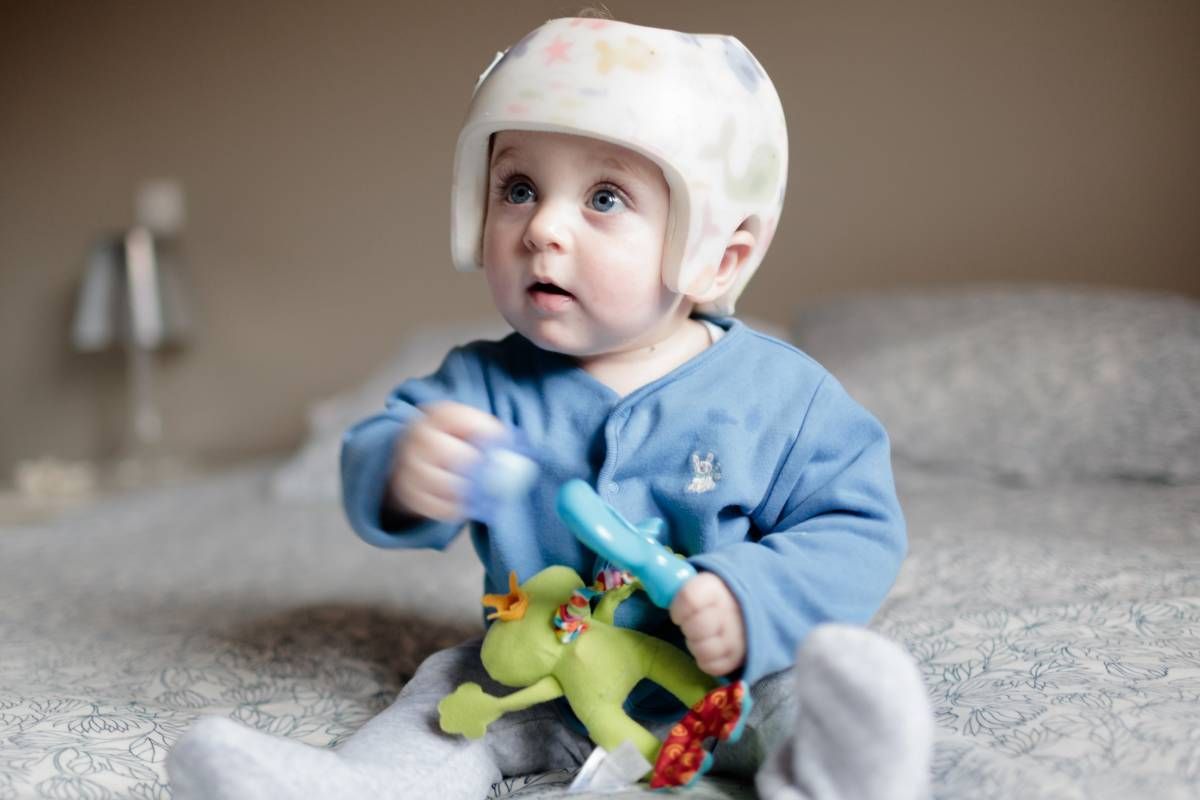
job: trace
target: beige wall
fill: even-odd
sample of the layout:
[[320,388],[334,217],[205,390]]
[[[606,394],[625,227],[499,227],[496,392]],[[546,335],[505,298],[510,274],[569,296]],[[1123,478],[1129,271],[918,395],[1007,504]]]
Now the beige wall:
[[[0,12],[0,483],[19,458],[100,456],[112,448],[122,420],[121,361],[71,353],[67,328],[84,255],[95,235],[128,224],[131,192],[140,179],[168,174],[182,180],[190,201],[186,248],[203,328],[193,347],[167,361],[162,387],[171,444],[211,457],[284,449],[300,439],[306,403],[357,381],[392,350],[399,336],[430,320],[474,315],[489,308],[482,280],[450,271],[447,254],[448,175],[453,141],[472,83],[492,54],[544,19],[578,9],[568,2],[368,3],[190,2],[7,3]],[[1195,2],[836,2],[612,2],[613,13],[629,21],[738,35],[757,55],[776,81],[788,113],[792,150],[789,199],[773,251],[741,303],[741,311],[785,323],[799,300],[842,290],[950,281],[1052,279],[1200,291],[1200,5]]]

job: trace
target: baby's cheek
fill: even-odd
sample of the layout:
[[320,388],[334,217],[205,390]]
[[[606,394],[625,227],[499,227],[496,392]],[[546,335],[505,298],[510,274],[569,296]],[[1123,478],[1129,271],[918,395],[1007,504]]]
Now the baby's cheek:
[[[503,308],[506,304],[506,294],[508,290],[508,284],[500,270],[494,267],[485,267],[484,272],[487,285],[494,301],[497,305]],[[486,252],[485,255],[485,264],[494,263],[487,260]]]
[[625,318],[638,304],[637,292],[632,290],[636,284],[635,280],[625,269],[612,269],[607,271],[598,271],[593,274],[590,293],[594,304],[597,308],[613,311]]

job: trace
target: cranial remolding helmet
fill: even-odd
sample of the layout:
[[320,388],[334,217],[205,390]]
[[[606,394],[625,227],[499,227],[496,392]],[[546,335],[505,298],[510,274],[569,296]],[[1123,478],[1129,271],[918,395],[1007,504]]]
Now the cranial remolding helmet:
[[548,21],[497,57],[479,80],[456,148],[451,201],[451,245],[453,262],[460,271],[481,268],[482,235],[487,203],[490,135],[501,130],[547,131],[586,136],[615,143],[640,153],[660,166],[670,190],[670,208],[662,266],[663,283],[671,290],[694,295],[709,289],[732,233],[744,225],[757,239],[734,285],[700,311],[728,315],[770,244],[783,202],[787,171],[787,135],[782,106],[772,82],[752,54],[736,38],[720,35],[695,35],[601,19],[572,18]]

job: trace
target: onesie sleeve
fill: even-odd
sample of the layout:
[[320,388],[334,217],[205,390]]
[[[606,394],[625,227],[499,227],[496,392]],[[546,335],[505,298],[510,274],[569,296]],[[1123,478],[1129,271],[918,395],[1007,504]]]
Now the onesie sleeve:
[[479,370],[462,347],[450,352],[437,371],[430,376],[406,381],[393,390],[386,402],[384,411],[355,424],[343,436],[340,463],[343,508],[354,531],[368,543],[384,548],[445,548],[463,527],[463,523],[445,523],[433,520],[421,520],[404,526],[384,517],[383,508],[395,443],[403,428],[422,413],[417,406],[442,400],[452,400],[488,410]]
[[875,614],[896,578],[907,547],[905,524],[894,486],[888,438],[881,424],[847,394],[834,377],[826,375],[815,391],[797,435],[761,505],[750,515],[759,536],[692,557],[696,567],[716,573],[729,587],[741,605],[747,636],[747,655],[740,676],[750,682],[793,664],[796,650],[813,626],[825,622],[865,623]]

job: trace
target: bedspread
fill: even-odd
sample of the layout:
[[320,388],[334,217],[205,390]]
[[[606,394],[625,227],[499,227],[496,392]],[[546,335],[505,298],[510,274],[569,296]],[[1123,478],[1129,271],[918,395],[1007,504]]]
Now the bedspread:
[[[267,731],[319,745],[333,745],[388,703],[426,653],[479,632],[479,569],[465,538],[443,553],[383,553],[356,541],[331,503],[276,503],[269,493],[271,471],[264,466],[189,485],[129,496],[51,524],[0,531],[0,798],[168,798],[163,759],[177,736],[200,714],[224,714]],[[1200,786],[1200,487],[1105,483],[1023,490],[900,467],[900,490],[910,524],[911,552],[895,590],[872,625],[907,646],[922,669],[939,726],[933,769],[935,799],[1196,797]],[[523,797],[559,795],[570,775],[546,775],[506,781],[493,794]],[[752,789],[708,778],[693,797],[753,797]]]

